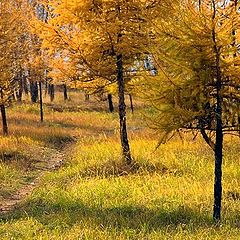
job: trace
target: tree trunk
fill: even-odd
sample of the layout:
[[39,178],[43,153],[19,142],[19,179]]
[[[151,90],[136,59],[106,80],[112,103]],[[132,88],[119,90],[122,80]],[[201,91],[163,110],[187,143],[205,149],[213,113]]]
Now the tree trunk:
[[21,75],[19,73],[18,83],[18,87],[19,87],[17,91],[16,92],[17,101],[20,102],[22,102],[23,86],[23,80]]
[[6,112],[5,105],[3,104],[0,105],[2,120],[2,126],[3,134],[4,136],[8,135],[8,128],[7,121]]
[[129,94],[130,104],[132,114],[134,111],[133,101],[132,96],[133,95]]
[[[222,79],[220,65],[220,49],[217,45],[215,28],[214,30],[213,28],[212,34],[212,38],[214,43],[214,47],[216,66],[216,88],[217,92],[216,97],[216,135],[215,152],[214,150],[215,156],[215,169],[214,190],[214,199],[213,218],[216,223],[220,222],[221,217],[221,213],[222,193],[222,171],[223,149],[223,136],[222,115],[222,106],[223,102],[222,95]],[[215,14],[216,10],[216,6],[214,4],[214,14]],[[213,14],[213,20],[215,17],[215,15],[214,16]]]
[[53,102],[55,97],[55,93],[54,84],[49,84],[48,87],[48,93],[50,97],[50,101]]
[[111,113],[114,112],[114,107],[112,99],[112,95],[110,94],[108,94],[108,100],[109,110]]
[[0,108],[2,119],[2,125],[3,135],[6,136],[8,135],[8,127],[7,123],[6,110],[4,102],[4,98],[3,91],[4,90],[0,89],[0,93],[1,101]]
[[39,98],[40,112],[40,119],[42,123],[43,121],[43,107],[42,92],[42,84],[43,83],[39,82]]
[[222,169],[223,149],[223,137],[222,116],[222,101],[221,92],[222,86],[221,81],[220,70],[219,73],[217,77],[217,96],[216,117],[216,134],[215,155],[215,171],[214,192],[214,204],[213,217],[216,222],[219,222],[221,218],[221,212],[222,192]]
[[45,81],[45,98],[48,93],[49,87],[48,83],[49,85],[48,80],[48,78],[46,78]]
[[65,101],[68,100],[68,96],[67,87],[65,83],[63,86],[64,99]]
[[36,103],[38,98],[38,83],[36,82],[30,82],[30,87],[31,99],[32,103]]
[[131,164],[132,160],[130,152],[130,150],[127,133],[126,120],[126,108],[124,96],[124,87],[123,70],[122,55],[120,54],[121,55],[117,55],[117,76],[118,88],[119,108],[120,131],[121,145],[122,147],[123,157],[127,164]]

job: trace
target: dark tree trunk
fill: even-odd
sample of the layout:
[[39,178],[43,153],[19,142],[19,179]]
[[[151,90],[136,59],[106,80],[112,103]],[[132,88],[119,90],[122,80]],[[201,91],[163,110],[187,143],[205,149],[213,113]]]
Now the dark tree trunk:
[[2,103],[0,104],[0,108],[2,120],[2,126],[3,134],[4,136],[8,135],[8,127],[7,122],[6,111],[5,107],[4,102],[3,90],[1,88],[0,93],[1,101]]
[[8,135],[8,128],[7,121],[6,112],[5,105],[3,104],[0,105],[2,120],[2,125],[3,135],[6,135],[4,136]]
[[55,91],[54,84],[49,84],[48,87],[48,93],[50,97],[50,101],[53,102],[55,97]]
[[221,77],[219,73],[219,78],[217,75],[217,97],[216,118],[216,124],[217,122],[216,129],[216,134],[215,155],[215,171],[214,192],[214,204],[213,217],[216,222],[219,222],[221,218],[221,212],[222,192],[222,169],[223,149],[223,137],[222,116],[222,103],[221,90],[222,86],[221,81]]
[[117,75],[118,89],[119,105],[119,109],[120,129],[120,133],[121,143],[124,160],[125,160],[127,164],[131,164],[132,160],[130,150],[127,133],[126,120],[126,108],[124,96],[124,85],[123,70],[122,55],[120,54],[121,55],[117,55]]
[[217,122],[216,140],[215,151],[215,172],[214,191],[214,204],[213,217],[216,222],[219,222],[221,218],[221,212],[222,192],[222,168],[223,150],[222,152],[223,144],[223,138],[222,125],[222,121],[219,116]]
[[[216,135],[215,152],[214,150],[215,156],[215,169],[214,190],[214,200],[213,217],[214,221],[218,223],[220,221],[221,217],[221,213],[222,193],[222,171],[223,149],[223,136],[222,115],[222,106],[223,102],[222,95],[222,84],[220,64],[220,49],[217,45],[215,30],[215,28],[212,32],[212,34],[214,45],[214,50],[216,57],[216,88],[217,92],[216,97]],[[216,13],[216,9],[214,4],[214,10]]]
[[112,99],[112,95],[110,94],[108,94],[108,100],[109,110],[111,113],[114,112],[114,107]]
[[42,123],[43,121],[43,107],[42,92],[42,84],[43,83],[39,82],[39,98],[40,112],[40,119]]
[[32,103],[36,103],[38,99],[38,83],[36,82],[30,82],[30,87],[31,99]]
[[133,101],[132,96],[133,95],[129,94],[129,98],[130,102],[131,111],[133,114],[134,110]]
[[68,100],[68,95],[67,88],[66,84],[63,84],[63,88],[64,98],[65,101]]

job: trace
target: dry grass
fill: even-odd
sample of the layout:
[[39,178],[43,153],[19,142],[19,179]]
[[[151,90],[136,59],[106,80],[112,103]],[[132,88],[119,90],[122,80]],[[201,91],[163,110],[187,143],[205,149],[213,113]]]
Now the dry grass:
[[[51,128],[56,128],[56,134],[67,132],[70,136],[74,136],[79,138],[75,148],[70,154],[67,164],[57,172],[48,174],[44,179],[41,184],[21,207],[20,209],[2,220],[0,227],[0,239],[145,239],[239,239],[240,215],[239,207],[240,175],[239,139],[227,137],[224,152],[224,171],[223,220],[221,226],[214,226],[211,220],[213,196],[213,153],[200,138],[192,142],[188,136],[184,141],[176,138],[154,151],[158,139],[155,134],[144,126],[144,122],[138,110],[133,116],[129,114],[129,133],[131,141],[131,147],[135,162],[131,166],[127,166],[121,161],[118,134],[118,114],[110,114],[100,109],[96,111],[83,110],[75,112],[66,107],[61,107],[63,111],[52,111],[50,104],[47,109],[46,121],[42,127],[46,129]],[[38,140],[42,144],[50,144],[36,129],[36,136],[33,141]],[[26,114],[22,110],[19,119],[23,119]],[[21,133],[27,135],[26,130]]]

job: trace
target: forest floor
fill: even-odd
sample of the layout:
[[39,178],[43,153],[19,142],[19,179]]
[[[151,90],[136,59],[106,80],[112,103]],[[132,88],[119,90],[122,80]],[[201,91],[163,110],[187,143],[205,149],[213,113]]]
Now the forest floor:
[[25,182],[14,191],[1,199],[0,202],[0,214],[7,214],[17,208],[33,191],[39,184],[41,180],[45,173],[53,171],[59,169],[64,163],[65,158],[66,160],[65,152],[69,150],[69,144],[68,147],[65,147],[59,151],[55,149],[52,149],[45,147],[41,149],[44,154],[44,155],[41,160],[37,161],[35,161],[35,164],[30,166],[32,167],[27,170],[31,173],[35,172],[34,177],[30,178],[31,181],[27,181]]
[[54,103],[47,102],[44,106],[45,118],[44,124],[39,122],[38,106],[27,103],[19,104],[8,109],[10,137],[0,137],[0,203],[3,209],[0,222],[0,239],[137,239],[239,239],[240,233],[240,147],[239,140],[228,136],[225,141],[223,177],[223,218],[220,226],[215,226],[212,222],[213,184],[213,153],[200,138],[194,139],[188,135],[183,139],[175,138],[155,151],[158,140],[156,133],[147,127],[144,115],[153,115],[155,111],[139,102],[135,102],[136,110],[133,115],[128,108],[128,124],[129,136],[134,163],[129,167],[122,162],[119,142],[118,113],[111,114],[107,112],[107,103],[91,98],[89,102],[84,102],[83,96],[70,92],[71,100],[64,103],[58,95]]

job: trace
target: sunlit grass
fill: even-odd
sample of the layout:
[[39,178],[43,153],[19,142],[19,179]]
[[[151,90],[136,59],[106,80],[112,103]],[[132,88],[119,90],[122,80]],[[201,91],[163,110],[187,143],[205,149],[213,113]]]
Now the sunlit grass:
[[[3,219],[0,228],[0,239],[7,239],[150,239],[239,239],[240,215],[239,205],[240,201],[240,170],[239,139],[227,137],[224,152],[223,183],[224,190],[223,197],[223,218],[221,226],[216,227],[212,223],[213,190],[214,168],[214,158],[212,150],[199,138],[194,141],[189,136],[184,140],[176,138],[155,150],[158,140],[157,136],[150,130],[145,127],[139,112],[129,116],[129,135],[134,163],[129,167],[122,161],[118,135],[118,115],[100,111],[80,110],[76,112],[63,109],[63,112],[54,111],[47,107],[46,122],[42,125],[38,123],[33,126],[42,126],[42,130],[35,130],[36,136],[33,141],[38,141],[42,144],[52,144],[47,139],[55,130],[49,130],[49,136],[46,129],[55,129],[65,136],[78,136],[78,141],[75,147],[69,154],[68,160],[64,167],[57,171],[46,175],[41,184],[21,207],[21,208]],[[20,123],[24,119],[37,117],[28,111],[18,117]],[[27,130],[22,128],[22,135],[27,135]],[[6,175],[15,172],[7,169]],[[44,134],[48,135],[45,139]]]
[[[124,169],[124,165],[119,157],[120,150],[116,141],[112,137],[107,138],[102,136],[98,138],[88,137],[79,141],[74,154],[65,167],[57,172],[47,175],[41,187],[37,189],[28,201],[22,208],[27,215],[17,212],[12,223],[3,224],[1,229],[3,236],[8,232],[9,236],[18,236],[19,239],[36,238],[42,237],[56,239],[76,239],[80,238],[93,239],[227,239],[238,239],[239,233],[239,200],[232,198],[229,192],[239,191],[240,173],[235,171],[232,176],[224,177],[223,223],[218,229],[212,225],[211,216],[212,207],[213,169],[212,153],[198,141],[183,144],[178,140],[164,145],[158,151],[153,152],[156,142],[149,139],[132,141],[132,149],[138,169]],[[232,164],[228,165],[227,162],[233,163],[231,158],[225,158],[224,172],[232,172]],[[27,227],[26,232],[21,232],[21,225],[32,224],[31,229]],[[235,154],[235,168],[239,167],[239,157]],[[116,170],[122,168],[127,172],[123,173]],[[234,180],[238,185],[231,185]]]
[[[97,107],[96,100],[90,102],[86,104],[83,99],[83,94],[73,92],[70,95],[73,100],[64,102],[60,94],[56,94],[56,102],[50,105],[48,98],[44,98],[44,122],[40,123],[39,108],[38,104],[27,103],[26,99],[22,104],[15,104],[7,109],[8,122],[10,135],[7,137],[0,137],[0,163],[1,161],[0,176],[1,183],[0,190],[0,199],[4,199],[12,194],[27,181],[30,181],[33,177],[34,166],[40,161],[46,161],[49,152],[48,148],[61,148],[72,141],[81,136],[93,136],[106,131],[106,134],[110,133],[116,129],[117,123],[117,114],[102,114],[101,112],[89,111],[89,105]],[[103,103],[99,103],[100,109],[104,108]],[[92,119],[90,122],[88,116]]]
[[26,172],[34,160],[34,157],[32,157],[37,147],[40,147],[40,143],[34,142],[31,138],[23,137],[9,136],[11,137],[0,137],[0,183],[1,181],[0,190],[0,199],[7,197],[12,193],[18,189],[24,182],[32,178],[33,173],[29,172],[29,173]]

